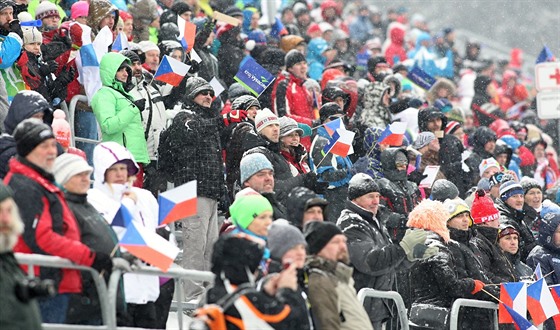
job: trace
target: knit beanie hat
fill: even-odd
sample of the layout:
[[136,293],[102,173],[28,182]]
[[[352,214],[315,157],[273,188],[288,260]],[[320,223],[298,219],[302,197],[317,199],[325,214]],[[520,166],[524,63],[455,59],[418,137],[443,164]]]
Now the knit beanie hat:
[[43,41],[43,37],[41,32],[35,27],[30,27],[32,28],[27,28],[23,29],[23,41],[24,45],[34,43],[42,43]]
[[260,103],[257,98],[251,95],[241,95],[233,100],[231,105],[231,109],[234,110],[247,110],[253,106],[255,106],[259,109],[261,109],[261,107]]
[[11,198],[13,197],[13,193],[10,187],[6,185],[2,182],[0,180],[0,203],[7,199],[7,198]]
[[452,110],[452,105],[448,99],[444,98],[440,98],[435,101],[433,106],[437,109],[443,113],[446,113]]
[[9,7],[11,7],[15,6],[15,3],[13,1],[9,0],[0,0],[0,11],[1,11]]
[[479,168],[479,175],[482,176],[484,172],[488,169],[492,167],[494,167],[498,168],[499,171],[500,169],[500,164],[492,157],[485,159],[480,163]]
[[273,166],[266,156],[261,153],[253,153],[243,156],[240,162],[240,180],[241,184],[245,183],[248,180],[255,174],[260,171],[266,169],[273,170]]
[[254,219],[262,213],[266,211],[274,211],[269,201],[264,197],[252,189],[250,188],[245,188],[237,194],[234,202],[229,209],[233,224],[243,229],[247,229]]
[[341,109],[339,105],[337,103],[333,102],[329,102],[322,105],[319,111],[320,119],[321,123],[323,123],[332,116],[337,115],[344,115],[343,109]]
[[66,115],[64,111],[58,109],[53,112],[54,118],[51,127],[56,138],[58,143],[66,150],[70,146],[71,136],[71,129],[70,125],[66,119]]
[[378,184],[374,181],[372,177],[366,174],[362,173],[357,173],[350,179],[348,189],[348,199],[353,200],[372,192],[379,192],[380,190]]
[[500,224],[498,232],[498,237],[497,239],[498,241],[505,236],[515,234],[519,236],[519,232],[511,225],[504,224]]
[[273,260],[280,261],[286,252],[292,249],[297,245],[302,244],[307,247],[307,243],[301,231],[294,226],[289,224],[289,222],[283,219],[278,219],[272,223],[269,229],[267,244],[270,251],[270,255]]
[[87,17],[89,12],[89,5],[87,1],[76,1],[71,7],[71,19],[75,19],[79,17]]
[[439,179],[434,182],[432,188],[431,192],[430,199],[438,201],[443,202],[447,199],[454,199],[458,197],[459,193],[458,189],[454,183],[445,179]]
[[93,169],[87,162],[84,158],[74,154],[64,153],[56,158],[53,169],[53,173],[55,177],[56,182],[62,185],[66,184],[73,176],[81,173],[86,172],[91,173]]
[[193,101],[196,96],[200,93],[204,91],[214,91],[211,85],[204,79],[200,77],[191,77],[187,80],[185,88],[187,93],[187,98],[189,101]]
[[286,55],[284,59],[286,69],[290,68],[296,64],[302,62],[306,62],[306,59],[303,53],[295,49],[291,49]]
[[308,246],[308,253],[311,255],[315,255],[321,251],[329,242],[334,236],[343,234],[341,230],[335,224],[330,222],[314,221],[307,223],[304,229],[304,237],[307,242]]
[[14,130],[13,136],[16,142],[16,147],[18,155],[22,157],[26,156],[42,142],[48,139],[55,138],[54,134],[49,126],[36,118],[30,118],[24,120],[18,124]]
[[521,194],[519,195],[524,195],[525,193],[522,186],[518,183],[514,181],[507,181],[502,184],[499,191],[501,200],[505,202],[507,199],[514,195]]
[[463,213],[468,212],[471,220],[470,226],[473,222],[473,219],[470,213],[470,210],[468,206],[464,200],[459,198],[454,198],[456,199],[448,199],[443,202],[444,207],[446,208],[449,213],[449,217],[447,221],[448,221],[457,216]]
[[434,133],[426,131],[427,132],[421,132],[417,137],[412,146],[414,149],[418,150],[426,146],[431,142],[436,139]]
[[461,125],[459,122],[455,121],[449,121],[446,126],[444,130],[445,134],[452,134],[456,132],[460,127],[461,129]]
[[280,137],[283,137],[288,135],[295,131],[295,132],[299,133],[300,137],[303,136],[304,131],[300,128],[299,128],[298,124],[294,119],[287,117],[284,116],[279,118],[280,130]]
[[490,191],[490,190],[492,186],[490,180],[487,178],[481,178],[478,183],[477,186],[477,190],[479,190]]
[[542,192],[543,192],[543,189],[541,185],[534,179],[526,177],[524,177],[520,182],[520,184],[524,191],[524,195],[526,195],[529,191],[530,190],[535,188],[538,189]]
[[498,172],[493,175],[488,179],[490,184],[490,187],[492,187],[501,183],[503,179],[504,175],[504,173],[502,172]]
[[142,53],[146,53],[149,51],[156,50],[159,52],[160,50],[158,46],[153,42],[148,40],[144,40],[139,42],[138,45],[139,46]]
[[47,17],[56,16],[60,17],[60,15],[57,6],[53,3],[47,0],[43,0],[36,8],[35,11],[35,19],[38,20],[42,20],[42,19]]
[[270,109],[266,108],[256,113],[255,119],[255,125],[257,132],[259,132],[267,126],[274,124],[280,124],[277,115],[274,114]]
[[475,197],[472,204],[471,209],[471,215],[473,219],[475,224],[479,224],[487,222],[492,221],[499,218],[499,213],[494,204],[491,198],[482,190],[477,190],[475,193]]

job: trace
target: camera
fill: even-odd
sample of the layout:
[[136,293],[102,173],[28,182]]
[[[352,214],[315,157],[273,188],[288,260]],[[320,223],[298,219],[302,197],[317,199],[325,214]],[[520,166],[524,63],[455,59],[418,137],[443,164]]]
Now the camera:
[[15,290],[16,297],[22,302],[27,303],[33,298],[46,297],[52,297],[56,295],[57,291],[53,280],[42,280],[34,278],[32,279],[25,279],[21,280],[16,283]]

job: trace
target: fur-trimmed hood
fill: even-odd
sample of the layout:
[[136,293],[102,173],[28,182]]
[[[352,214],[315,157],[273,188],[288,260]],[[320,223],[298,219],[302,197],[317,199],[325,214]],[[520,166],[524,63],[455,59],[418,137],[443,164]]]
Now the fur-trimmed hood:
[[408,227],[429,230],[434,232],[441,236],[446,243],[448,243],[450,239],[450,234],[446,223],[450,216],[447,210],[440,201],[424,200],[409,213],[407,225]]

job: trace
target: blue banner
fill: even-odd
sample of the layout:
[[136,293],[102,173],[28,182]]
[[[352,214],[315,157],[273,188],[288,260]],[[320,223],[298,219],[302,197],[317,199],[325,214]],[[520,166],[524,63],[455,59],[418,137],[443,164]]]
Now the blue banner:
[[416,65],[408,72],[407,78],[420,87],[426,90],[429,90],[436,81],[436,79],[428,74],[421,68]]
[[246,61],[242,64],[234,79],[242,85],[257,97],[269,86],[271,85],[275,78],[272,74],[267,71],[261,66],[252,58],[248,57]]

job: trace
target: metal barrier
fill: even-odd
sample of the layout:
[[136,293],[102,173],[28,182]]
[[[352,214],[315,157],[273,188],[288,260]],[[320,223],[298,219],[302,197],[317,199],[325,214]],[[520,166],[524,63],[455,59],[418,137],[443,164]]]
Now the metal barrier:
[[[197,281],[213,282],[215,276],[212,272],[185,269],[175,264],[173,264],[166,273],[154,267],[144,267],[134,269],[132,273],[137,274],[161,276],[170,278],[179,279],[179,281],[175,281],[175,293],[178,299],[177,301],[173,301],[173,305],[176,306],[179,329],[183,329],[183,309],[192,309],[197,306],[188,305],[184,300],[184,296],[183,281],[180,279],[187,279]],[[108,301],[110,310],[116,311],[116,303],[118,284],[122,274],[122,271],[115,269],[111,274],[108,287]]]
[[397,308],[400,324],[401,322],[401,330],[409,330],[409,325],[408,320],[407,311],[401,296],[398,292],[392,291],[382,291],[369,288],[363,288],[358,292],[357,296],[362,305],[367,297],[375,298],[392,299],[395,303]]
[[15,257],[18,263],[24,265],[28,265],[28,277],[35,277],[33,266],[73,269],[90,272],[91,274],[97,289],[101,309],[102,319],[105,326],[86,326],[55,324],[41,324],[44,329],[116,329],[116,314],[114,309],[110,309],[109,302],[107,299],[108,295],[107,287],[95,269],[85,266],[77,265],[66,259],[58,257],[45,255],[31,254],[15,253]]
[[97,144],[101,142],[100,140],[96,140],[80,137],[75,137],[75,118],[76,106],[78,102],[82,102],[87,103],[88,101],[87,96],[79,94],[73,97],[70,102],[68,106],[68,112],[67,117],[70,124],[71,132],[71,146],[75,147],[75,142],[77,141],[87,143]]
[[452,306],[450,314],[450,330],[454,330],[458,329],[458,321],[459,311],[461,307],[470,307],[477,308],[494,310],[494,329],[498,330],[498,317],[497,315],[498,305],[495,303],[484,301],[470,299],[466,299],[460,298],[462,299],[456,299]]

